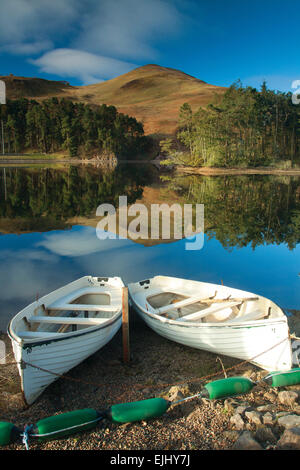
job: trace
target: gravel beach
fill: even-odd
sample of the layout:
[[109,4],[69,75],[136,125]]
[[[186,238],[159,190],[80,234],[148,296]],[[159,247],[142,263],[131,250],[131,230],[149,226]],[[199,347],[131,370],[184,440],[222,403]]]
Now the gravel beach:
[[[241,361],[196,350],[169,341],[152,332],[131,310],[130,315],[130,345],[131,361],[126,365],[122,359],[122,332],[120,331],[109,344],[68,373],[66,378],[61,378],[47,388],[31,407],[25,407],[20,390],[19,377],[15,365],[0,366],[0,420],[12,422],[21,429],[26,425],[56,414],[83,408],[107,409],[113,404],[129,402],[160,396],[174,401],[197,393],[207,381],[224,378],[223,368],[229,369],[228,376],[243,375],[257,381],[267,373],[249,364],[239,365]],[[30,450],[161,450],[219,450],[239,448],[239,442],[245,450],[250,445],[259,448],[276,448],[285,430],[285,425],[278,425],[278,414],[300,417],[299,392],[297,385],[293,387],[294,398],[285,401],[280,398],[280,391],[261,383],[246,395],[220,400],[209,400],[197,398],[170,407],[166,414],[161,417],[150,420],[120,425],[104,419],[94,429],[57,440],[41,442],[30,440]],[[14,360],[7,335],[2,335],[7,344],[7,362]],[[1,449],[17,450],[24,449],[24,444],[11,444]],[[198,379],[211,374],[217,374],[203,382]],[[266,417],[269,412],[269,423]],[[286,387],[290,394],[290,387]]]

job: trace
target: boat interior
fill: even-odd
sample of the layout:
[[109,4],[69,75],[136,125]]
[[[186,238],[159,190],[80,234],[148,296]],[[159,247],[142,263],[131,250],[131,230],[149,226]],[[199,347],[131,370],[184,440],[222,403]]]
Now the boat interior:
[[116,288],[114,292],[103,288],[95,287],[86,287],[70,293],[46,305],[40,302],[32,311],[25,314],[20,318],[15,326],[15,330],[20,339],[36,339],[45,338],[49,339],[73,332],[101,325],[110,322],[108,321],[121,311],[121,294]]
[[153,312],[163,317],[182,322],[211,323],[216,323],[225,322],[229,324],[234,322],[247,321],[252,321],[278,317],[279,314],[277,306],[267,299],[252,295],[248,297],[237,297],[230,295],[225,298],[217,293],[209,297],[201,296],[189,296],[185,294],[168,291],[149,295],[146,300]]

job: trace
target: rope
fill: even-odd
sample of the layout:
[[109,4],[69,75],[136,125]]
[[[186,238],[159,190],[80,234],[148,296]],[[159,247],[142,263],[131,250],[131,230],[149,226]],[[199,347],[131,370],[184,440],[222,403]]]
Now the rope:
[[24,431],[22,435],[21,433],[22,441],[22,442],[25,446],[26,450],[29,450],[29,434],[33,427],[33,425],[26,425],[24,429]]
[[[96,423],[104,418],[104,416],[99,416],[97,419],[84,423],[77,425],[72,426],[55,431],[43,434],[38,434],[30,433],[35,425],[26,425],[23,432],[20,436],[24,445],[27,451],[29,449],[29,438],[34,437],[50,437],[54,435],[58,435],[67,431],[70,431],[74,429],[79,429],[90,424]],[[96,385],[96,383],[94,382],[85,381],[81,379],[77,379],[53,372],[35,365],[23,361],[19,362],[14,362],[5,365],[20,364],[22,363],[32,367],[60,377],[82,383]],[[290,339],[290,334],[288,337],[264,351],[248,360],[243,361],[237,364],[226,369],[222,368],[224,373],[239,367],[243,364],[253,361],[258,357],[268,352],[286,341]],[[220,371],[215,373],[206,375],[199,378],[189,379],[182,382],[177,382],[177,384],[195,381],[202,381],[220,374]],[[181,399],[171,403],[173,405],[178,405],[178,404],[186,401],[191,400],[202,395],[202,390],[200,392],[191,396],[187,397]],[[273,374],[271,373],[262,379],[254,383],[256,385],[267,377],[269,377],[281,372],[276,372]],[[174,384],[164,384],[163,386],[171,385],[176,385]],[[139,386],[144,388],[146,387],[141,385]],[[160,383],[159,387],[161,388],[162,386]],[[153,386],[147,386],[150,388]],[[158,386],[154,386],[155,389]]]
[[201,396],[202,392],[198,393],[192,396],[186,397],[177,401],[173,402],[172,401],[172,405],[176,405],[180,403],[185,402],[185,401],[193,399],[197,397]]
[[[101,386],[105,384],[76,378],[57,373],[28,362],[22,360],[19,362],[14,361],[3,365],[18,365],[24,364],[42,371],[53,375],[60,378],[79,383],[82,383],[86,385]],[[204,376],[196,378],[192,378],[179,382],[163,384],[156,385],[136,384],[136,389],[138,390],[148,388],[159,388],[180,385],[189,382],[194,382],[203,381],[219,375],[220,375],[220,371]],[[253,361],[258,357],[270,351],[291,338],[288,336],[275,345],[249,359],[243,361],[237,364],[226,369],[223,369],[223,373],[233,370],[243,365]],[[115,386],[115,384],[111,384],[107,383],[107,386],[111,385]]]
[[68,427],[69,428],[59,429],[59,430],[43,434],[30,434],[30,437],[46,437],[62,433],[63,432],[71,430],[77,428],[75,429],[95,423],[103,419],[103,416],[100,417],[94,420],[84,423]]
[[26,425],[24,429],[24,432],[19,436],[22,437],[22,442],[27,450],[29,450],[29,438],[34,437],[40,438],[43,437],[50,437],[54,435],[59,435],[60,433],[68,431],[74,429],[78,429],[84,426],[85,426],[98,422],[103,419],[103,416],[101,416],[96,419],[85,423],[83,423],[65,428],[55,431],[47,433],[41,434],[37,434],[31,433],[31,432],[34,427],[34,425]]

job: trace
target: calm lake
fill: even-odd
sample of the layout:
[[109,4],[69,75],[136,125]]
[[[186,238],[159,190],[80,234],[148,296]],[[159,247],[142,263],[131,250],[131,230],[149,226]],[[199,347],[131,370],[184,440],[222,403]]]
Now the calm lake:
[[[285,309],[300,309],[300,178],[289,176],[252,175],[242,176],[179,176],[166,173],[162,174],[153,165],[123,163],[113,171],[104,171],[93,166],[36,167],[0,168],[0,329],[5,332],[8,321],[22,308],[35,299],[79,277],[90,274],[97,276],[121,276],[125,284],[160,274],[217,283],[253,292],[270,298]],[[96,215],[96,208],[103,203],[111,203],[117,208],[119,195],[126,195],[130,204],[139,201],[149,207],[154,203],[204,204],[205,218],[205,232],[203,249],[197,250],[186,250],[186,240],[170,240],[166,243],[148,240],[113,239],[101,240],[96,236],[96,227],[99,219]]]

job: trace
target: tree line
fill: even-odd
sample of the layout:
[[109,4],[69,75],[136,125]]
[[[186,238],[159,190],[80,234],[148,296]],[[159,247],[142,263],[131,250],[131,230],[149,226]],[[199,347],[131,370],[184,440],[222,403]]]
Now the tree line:
[[107,105],[95,106],[87,105],[53,97],[40,102],[23,98],[18,100],[8,100],[6,105],[1,105],[0,112],[3,127],[5,153],[22,153],[28,151],[48,153],[67,151],[71,157],[87,155],[91,155],[96,152],[112,152],[121,158],[135,156],[147,148],[148,141],[144,134],[143,125],[134,118],[117,112],[116,107]]
[[220,96],[212,103],[205,108],[201,107],[193,114],[190,104],[186,103],[180,108],[178,128],[176,139],[168,139],[162,142],[161,148],[176,162],[195,166],[219,166],[223,167],[238,166],[252,166],[284,164],[288,168],[300,162],[300,107],[292,104],[292,94],[270,90],[264,81],[260,91],[252,87],[245,87],[238,81],[231,86],[220,99]]

